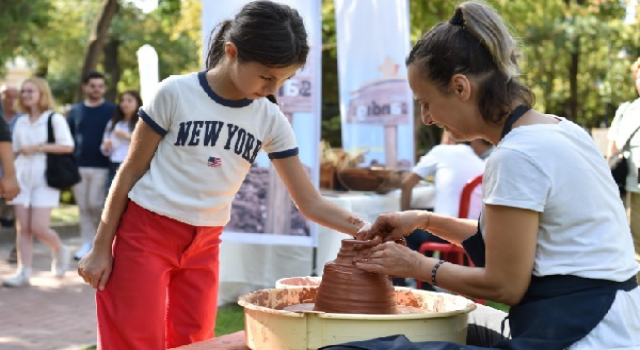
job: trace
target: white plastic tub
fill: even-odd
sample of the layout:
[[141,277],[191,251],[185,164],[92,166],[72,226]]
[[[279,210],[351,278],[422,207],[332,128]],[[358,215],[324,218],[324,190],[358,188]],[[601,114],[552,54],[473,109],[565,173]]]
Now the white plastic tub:
[[246,345],[255,350],[269,349],[296,350],[317,349],[323,346],[398,334],[403,334],[413,341],[451,341],[463,344],[466,340],[468,313],[476,308],[475,304],[470,300],[460,296],[403,288],[396,288],[396,300],[399,306],[410,306],[420,309],[423,313],[413,313],[388,315],[338,314],[309,311],[301,312],[284,311],[283,308],[290,305],[315,302],[317,287],[292,287],[284,289],[267,289],[246,294],[240,297],[238,303],[244,308],[246,341]]

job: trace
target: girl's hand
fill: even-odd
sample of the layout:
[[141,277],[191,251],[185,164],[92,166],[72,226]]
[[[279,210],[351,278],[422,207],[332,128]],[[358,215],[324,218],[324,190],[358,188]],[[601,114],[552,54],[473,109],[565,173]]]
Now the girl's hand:
[[102,291],[107,283],[109,279],[112,268],[113,259],[110,248],[108,251],[100,251],[95,249],[95,246],[86,256],[82,258],[78,264],[78,273],[83,279],[87,283],[93,287]]
[[363,235],[362,239],[367,240],[373,240],[375,237],[379,237],[383,242],[399,240],[413,232],[417,225],[417,219],[415,211],[405,211],[403,212],[398,212],[381,214],[371,226],[369,230]]
[[412,277],[416,276],[423,256],[401,244],[389,241],[375,246],[367,250],[362,250],[354,260],[355,266],[365,271],[394,276],[399,277]]

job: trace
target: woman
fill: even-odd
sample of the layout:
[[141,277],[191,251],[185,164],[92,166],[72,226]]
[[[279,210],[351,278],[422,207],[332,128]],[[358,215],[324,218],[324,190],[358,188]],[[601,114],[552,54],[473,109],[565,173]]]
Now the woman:
[[[479,222],[418,211],[385,214],[378,218],[367,234],[368,238],[382,235],[385,242],[397,239],[417,228],[423,228],[454,244],[463,245],[478,267],[461,266],[425,257],[390,241],[371,248],[370,257],[360,260],[356,266],[367,271],[416,278],[469,297],[491,300],[511,305],[508,318],[512,339],[500,339],[500,324],[506,315],[492,315],[481,320],[474,314],[469,331],[468,344],[514,349],[637,349],[640,345],[640,293],[635,276],[639,268],[634,259],[633,245],[623,206],[606,162],[588,134],[575,124],[565,119],[531,110],[534,98],[530,89],[518,81],[517,44],[496,12],[482,3],[466,2],[457,7],[454,15],[449,22],[438,24],[420,39],[407,58],[409,83],[421,108],[423,123],[446,128],[456,140],[486,139],[497,147],[487,160],[483,181],[483,209]],[[466,348],[445,343],[431,343],[429,349]],[[382,224],[391,225],[391,231],[381,232]],[[479,324],[484,325],[486,332],[480,333]]]
[[[13,133],[13,148],[16,155],[15,167],[21,192],[10,204],[15,205],[17,228],[18,267],[16,275],[3,281],[3,286],[16,287],[29,285],[33,256],[33,238],[36,237],[49,246],[52,252],[51,272],[57,277],[62,277],[68,268],[70,260],[70,252],[68,247],[62,243],[57,233],[49,227],[51,210],[59,205],[60,191],[48,186],[45,178],[46,162],[46,153],[64,154],[73,152],[74,144],[65,118],[60,114],[53,112],[54,106],[50,88],[46,80],[34,77],[28,79],[22,84],[18,106],[26,115],[17,120]],[[51,117],[55,142],[48,144],[48,123]]]
[[137,111],[142,105],[142,100],[138,92],[130,90],[121,94],[119,98],[119,103],[112,118],[107,125],[105,131],[101,148],[102,153],[110,158],[110,165],[107,185],[106,188],[108,192],[116,172],[126,157],[128,153],[131,142],[131,137],[138,119]]
[[[634,243],[636,261],[640,262],[640,186],[638,170],[640,164],[640,98],[636,98],[635,100],[626,102],[620,105],[616,112],[607,136],[608,136],[607,158],[608,160],[622,149],[629,153],[626,157],[629,170],[626,179],[626,183],[619,189],[627,208],[631,230]],[[636,90],[640,95],[640,57],[632,64],[630,69],[635,83]]]

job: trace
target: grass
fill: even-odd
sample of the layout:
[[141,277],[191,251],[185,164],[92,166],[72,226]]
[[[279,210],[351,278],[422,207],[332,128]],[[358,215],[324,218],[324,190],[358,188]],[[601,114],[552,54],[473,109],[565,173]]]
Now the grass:
[[489,306],[502,311],[507,312],[509,311],[509,306],[507,305],[487,300],[486,302],[486,306]]
[[65,204],[60,204],[58,207],[53,209],[51,215],[51,223],[74,222],[79,222],[79,215],[77,206],[73,205]]
[[236,304],[229,304],[219,308],[216,320],[216,325],[215,332],[216,336],[221,336],[227,334],[233,333],[244,329],[244,318],[243,311],[242,307]]

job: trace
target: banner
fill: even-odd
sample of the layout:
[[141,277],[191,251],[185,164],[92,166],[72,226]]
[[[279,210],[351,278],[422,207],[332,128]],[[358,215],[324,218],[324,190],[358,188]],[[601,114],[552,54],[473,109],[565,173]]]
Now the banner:
[[408,84],[406,68],[404,62],[410,51],[410,33],[408,0],[335,0],[335,11],[338,58],[338,66],[343,149],[351,152],[367,149],[364,166],[384,166],[390,168],[410,168],[414,161],[413,97]]
[[[223,240],[240,242],[310,246],[316,246],[317,227],[302,216],[294,206],[285,187],[265,153],[261,151],[233,203],[230,223],[225,228],[222,236]],[[297,10],[303,18],[308,35],[311,49],[305,66],[279,90],[276,96],[282,111],[290,121],[297,138],[300,159],[317,189],[319,178],[319,150],[321,123],[321,0],[275,0]],[[208,50],[211,30],[221,21],[233,18],[249,0],[233,0],[229,1],[203,0],[202,8],[203,49],[205,57]]]

